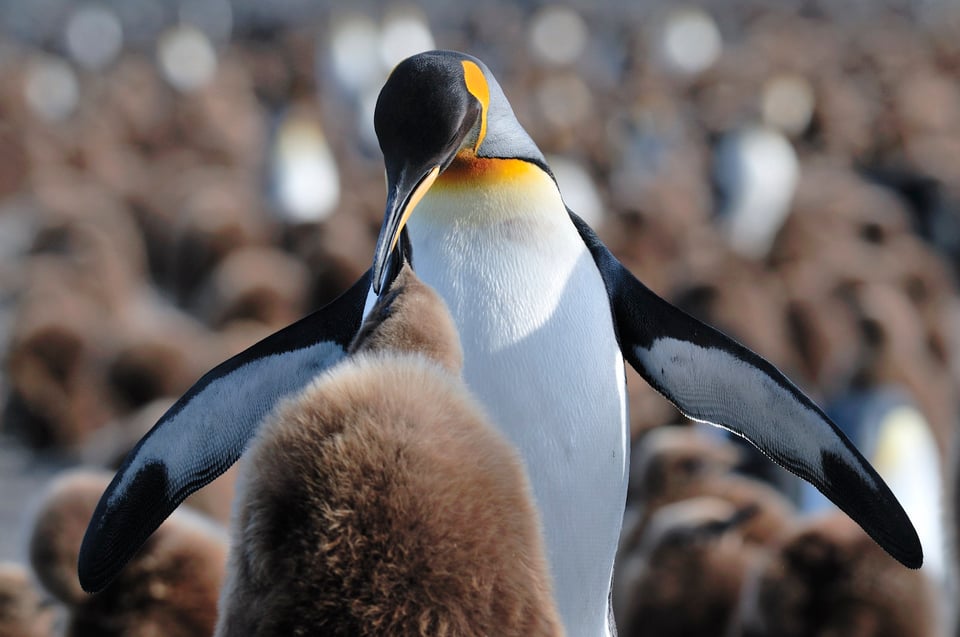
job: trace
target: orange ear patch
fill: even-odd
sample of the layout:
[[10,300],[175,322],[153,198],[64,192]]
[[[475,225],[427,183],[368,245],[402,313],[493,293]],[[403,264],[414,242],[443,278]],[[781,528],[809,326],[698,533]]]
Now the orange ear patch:
[[518,159],[507,159],[481,158],[462,152],[450,165],[447,169],[437,180],[435,188],[441,190],[453,188],[502,187],[511,182],[543,177],[549,178],[545,172],[537,166],[529,162]]
[[481,103],[481,122],[480,129],[474,149],[475,152],[479,147],[485,137],[487,124],[487,114],[490,96],[489,86],[483,73],[479,66],[472,61],[464,60],[462,64],[464,71],[464,77],[467,90]]

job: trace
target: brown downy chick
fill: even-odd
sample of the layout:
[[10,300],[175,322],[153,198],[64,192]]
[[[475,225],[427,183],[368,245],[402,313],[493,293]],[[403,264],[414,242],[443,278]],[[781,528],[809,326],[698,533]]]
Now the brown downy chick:
[[755,580],[746,587],[740,610],[741,631],[734,633],[746,637],[929,637],[938,635],[934,591],[923,572],[905,568],[888,555],[843,513],[837,513],[812,521],[797,529],[759,570]]
[[729,442],[711,438],[690,428],[663,427],[649,433],[642,439],[631,465],[631,487],[634,497],[628,508],[621,537],[621,552],[627,554],[635,549],[651,519],[662,506],[690,498],[705,496],[720,498],[739,508],[754,507],[758,510],[739,530],[745,539],[754,544],[765,544],[778,539],[793,526],[795,514],[793,506],[780,492],[764,482],[731,471],[741,459],[739,450]]
[[445,304],[431,288],[418,279],[412,269],[405,264],[390,287],[372,309],[349,347],[349,354],[368,352],[379,352],[396,355],[418,353],[441,366],[452,375],[459,377],[463,363],[463,356],[458,333]]
[[229,570],[216,634],[221,637],[304,634],[422,636],[445,635],[554,636],[564,634],[553,601],[539,524],[528,482],[517,453],[487,421],[458,376],[461,354],[456,331],[442,301],[405,266],[357,335],[349,358],[322,376],[298,396],[285,402],[266,423],[246,456],[239,481]]
[[751,566],[761,554],[762,549],[746,542],[741,532],[742,526],[758,513],[758,506],[740,507],[719,498],[704,496],[665,505],[654,514],[641,539],[639,548],[620,568],[620,599],[615,599],[621,637],[661,636],[691,637],[721,635],[735,613],[741,589]]
[[701,479],[709,479],[730,472],[741,460],[741,454],[737,447],[720,439],[708,437],[692,427],[666,426],[651,430],[637,444],[631,458],[629,497],[648,503],[658,501],[673,492]]
[[227,548],[225,535],[205,518],[182,510],[174,513],[156,532],[113,582],[101,593],[92,596],[82,592],[77,575],[77,559],[84,532],[98,500],[110,481],[109,473],[74,471],[57,478],[44,497],[31,533],[30,558],[37,577],[46,589],[69,608],[64,637],[149,637],[156,634],[171,637],[206,637],[212,633],[216,619],[218,596],[226,564]]
[[53,627],[55,616],[54,610],[46,604],[32,582],[26,569],[18,564],[8,563],[0,563],[0,637],[49,637],[53,635]]

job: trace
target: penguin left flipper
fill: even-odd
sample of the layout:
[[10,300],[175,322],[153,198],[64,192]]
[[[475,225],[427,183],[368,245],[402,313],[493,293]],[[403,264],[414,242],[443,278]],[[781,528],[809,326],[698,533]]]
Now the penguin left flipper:
[[79,580],[85,591],[96,592],[105,588],[157,528],[185,498],[223,473],[240,457],[263,419],[280,399],[306,386],[316,375],[342,359],[361,322],[364,305],[372,276],[370,270],[351,288],[327,306],[259,342],[208,372],[180,398],[128,455],[98,503],[82,543],[78,562]]
[[920,568],[923,558],[917,531],[887,485],[847,438],[820,408],[769,362],[732,339],[669,304],[643,285],[614,257],[589,226],[570,211],[570,217],[595,260],[606,287],[622,354],[647,382],[692,420],[718,425],[744,437],[775,462],[814,485],[867,532],[886,551],[909,568]]

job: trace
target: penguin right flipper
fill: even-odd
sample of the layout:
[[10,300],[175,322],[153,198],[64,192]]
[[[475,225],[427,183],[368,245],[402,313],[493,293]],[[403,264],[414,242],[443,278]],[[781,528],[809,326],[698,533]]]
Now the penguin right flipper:
[[923,562],[922,550],[916,530],[893,493],[855,447],[820,408],[769,362],[732,339],[666,302],[637,280],[610,252],[586,223],[571,212],[570,216],[596,262],[607,289],[621,350],[634,369],[690,419],[721,426],[743,437],[777,463],[815,486],[855,521],[888,552],[907,567],[918,568]]
[[78,567],[81,586],[90,593],[104,589],[149,537],[185,498],[214,479],[237,461],[260,424],[278,401],[307,385],[319,373],[339,361],[359,328],[371,278],[370,271],[331,304],[266,338],[208,372],[169,409],[126,458],[97,505],[80,550]]

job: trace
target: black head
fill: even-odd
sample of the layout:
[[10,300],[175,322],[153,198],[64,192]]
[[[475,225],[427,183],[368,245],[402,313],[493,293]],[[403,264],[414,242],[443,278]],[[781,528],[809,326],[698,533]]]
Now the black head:
[[377,295],[385,284],[385,265],[410,214],[437,178],[458,156],[468,161],[492,159],[519,159],[531,162],[549,172],[542,154],[518,122],[498,83],[483,63],[467,54],[449,51],[432,51],[413,56],[400,63],[391,74],[379,96],[375,113],[375,127],[384,156],[387,181],[387,207],[373,263],[373,288]]
[[[466,55],[449,51],[432,51],[408,58],[399,64],[390,75],[378,98],[374,119],[375,129],[384,155],[388,178],[398,179],[405,167],[446,167],[473,133],[474,142],[480,127],[482,113],[486,106],[481,100],[490,98],[483,71],[476,61]],[[472,76],[473,93],[468,78],[468,73]]]

